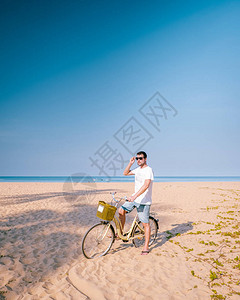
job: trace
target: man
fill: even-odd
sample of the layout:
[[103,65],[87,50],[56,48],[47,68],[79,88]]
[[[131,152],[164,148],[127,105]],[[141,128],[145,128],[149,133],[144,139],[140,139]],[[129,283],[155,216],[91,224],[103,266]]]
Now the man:
[[[119,210],[119,216],[123,229],[125,222],[125,214],[131,212],[136,206],[137,210],[139,219],[142,223],[144,227],[145,233],[145,242],[143,250],[141,254],[144,255],[148,254],[149,252],[150,229],[149,220],[150,207],[152,202],[152,186],[154,178],[152,169],[147,165],[147,154],[143,151],[138,152],[136,157],[132,157],[129,163],[125,169],[123,173],[126,176],[131,175],[135,175],[135,193],[130,197],[128,199],[129,202],[124,203]],[[135,161],[136,158],[138,166],[135,170],[129,170]]]

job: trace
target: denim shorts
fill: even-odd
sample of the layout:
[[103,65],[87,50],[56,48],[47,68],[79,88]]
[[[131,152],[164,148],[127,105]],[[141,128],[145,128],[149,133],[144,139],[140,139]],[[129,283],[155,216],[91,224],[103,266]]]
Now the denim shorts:
[[132,211],[136,206],[137,210],[137,211],[139,219],[142,223],[149,223],[150,207],[152,205],[144,205],[133,202],[129,202],[127,201],[120,207],[123,209],[128,213]]

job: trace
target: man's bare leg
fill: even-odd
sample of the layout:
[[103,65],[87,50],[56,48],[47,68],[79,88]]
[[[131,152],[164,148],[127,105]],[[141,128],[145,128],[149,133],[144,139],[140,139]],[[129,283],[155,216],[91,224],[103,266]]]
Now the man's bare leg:
[[148,253],[147,251],[149,251],[149,245],[150,237],[151,229],[149,223],[142,223],[144,227],[145,235],[145,243],[143,249],[143,251],[146,251],[145,253],[143,252],[142,254],[146,254]]
[[122,234],[123,232],[125,223],[126,215],[126,211],[124,209],[120,208],[119,209],[119,217],[122,227]]

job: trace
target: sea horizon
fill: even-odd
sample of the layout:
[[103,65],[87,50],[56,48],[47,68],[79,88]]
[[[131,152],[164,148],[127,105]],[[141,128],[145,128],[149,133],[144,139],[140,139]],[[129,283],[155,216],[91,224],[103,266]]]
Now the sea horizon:
[[[0,182],[71,182],[69,181],[76,182],[133,182],[135,177],[131,176],[94,176],[86,175],[84,176],[0,176]],[[222,182],[226,181],[231,182],[236,182],[240,181],[240,176],[154,176],[154,181],[157,182]]]

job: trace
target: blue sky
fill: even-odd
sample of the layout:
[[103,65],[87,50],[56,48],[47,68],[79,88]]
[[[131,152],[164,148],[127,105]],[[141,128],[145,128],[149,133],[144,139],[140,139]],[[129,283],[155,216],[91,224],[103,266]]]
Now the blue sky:
[[[148,161],[157,176],[238,176],[240,168],[239,154],[240,150],[239,131],[240,124],[239,79],[240,72],[239,55],[240,1],[62,1],[34,1],[3,1],[0,13],[0,32],[1,36],[0,61],[0,175],[42,175],[68,175],[79,173],[98,175],[100,171],[97,166],[92,166],[89,157],[97,160],[109,176],[123,174],[119,163],[118,169],[107,169],[107,165],[116,161],[115,154],[119,152],[126,161],[132,156],[113,136],[132,116],[151,134],[152,139],[145,144],[143,148],[149,155]],[[138,111],[158,90],[178,112],[176,116],[169,114],[168,118],[160,120],[160,133]],[[99,149],[107,142],[116,152],[105,164],[100,160]]]

